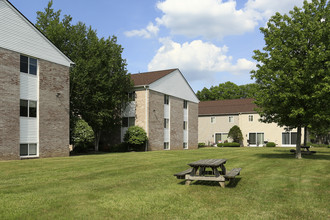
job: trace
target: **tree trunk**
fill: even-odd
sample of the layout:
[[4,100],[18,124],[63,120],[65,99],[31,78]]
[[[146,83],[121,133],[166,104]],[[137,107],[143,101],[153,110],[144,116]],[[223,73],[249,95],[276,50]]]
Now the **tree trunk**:
[[297,133],[296,149],[296,157],[297,159],[301,159],[302,158],[301,155],[301,126],[298,126]]
[[94,135],[95,139],[94,138],[95,151],[98,152],[99,150],[99,142],[101,135],[101,131],[94,131]]

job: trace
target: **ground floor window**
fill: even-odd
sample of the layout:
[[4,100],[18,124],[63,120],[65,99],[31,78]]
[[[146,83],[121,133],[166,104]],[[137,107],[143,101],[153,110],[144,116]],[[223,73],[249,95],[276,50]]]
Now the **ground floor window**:
[[261,133],[255,132],[257,133],[249,133],[249,139],[248,141],[250,146],[263,146],[264,144],[264,133],[259,132]]
[[227,140],[228,142],[228,133],[216,133],[215,136],[215,142],[216,144],[221,143],[222,143]]
[[282,145],[296,145],[297,139],[297,132],[283,132],[282,135]]
[[187,142],[183,142],[183,149],[188,149],[188,147]]
[[29,144],[20,144],[20,156],[36,156],[37,154],[37,144],[35,143],[31,143]]
[[169,148],[169,142],[164,142],[164,150],[168,150]]

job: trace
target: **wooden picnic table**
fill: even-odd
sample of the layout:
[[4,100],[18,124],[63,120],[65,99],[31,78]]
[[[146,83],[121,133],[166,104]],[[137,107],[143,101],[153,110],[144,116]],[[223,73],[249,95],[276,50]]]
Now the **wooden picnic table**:
[[[218,181],[221,187],[225,187],[225,180],[226,180],[224,176],[222,176],[226,174],[226,169],[224,165],[225,164],[227,160],[225,159],[203,159],[205,160],[201,160],[190,163],[188,165],[192,167],[192,171],[190,174],[186,174],[185,177],[186,181],[186,185],[189,185],[192,181],[196,180],[209,181]],[[221,170],[218,169],[220,168]]]

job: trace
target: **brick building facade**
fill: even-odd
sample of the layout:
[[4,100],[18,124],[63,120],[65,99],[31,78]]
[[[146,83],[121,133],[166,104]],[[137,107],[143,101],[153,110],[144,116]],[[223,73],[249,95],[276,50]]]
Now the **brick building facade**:
[[6,30],[0,32],[0,110],[1,114],[0,119],[0,160],[42,157],[65,156],[69,156],[69,68],[73,62],[62,53],[41,33],[8,1],[4,0],[0,0],[0,30]]

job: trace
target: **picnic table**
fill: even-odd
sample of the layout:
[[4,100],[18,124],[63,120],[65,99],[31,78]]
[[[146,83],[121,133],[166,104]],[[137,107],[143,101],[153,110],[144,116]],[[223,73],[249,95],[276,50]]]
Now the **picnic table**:
[[235,177],[236,176],[240,174],[240,172],[241,168],[235,168],[228,172],[226,171],[225,164],[227,160],[225,159],[205,159],[193,162],[192,162],[188,164],[191,168],[176,174],[173,175],[179,179],[183,179],[183,177],[186,181],[186,185],[190,185],[191,182],[195,180],[204,181],[214,181],[219,182],[219,183],[221,187],[225,187],[225,181],[227,180],[232,181]]

